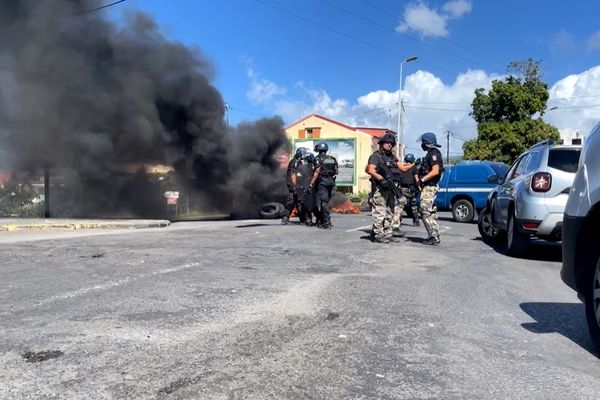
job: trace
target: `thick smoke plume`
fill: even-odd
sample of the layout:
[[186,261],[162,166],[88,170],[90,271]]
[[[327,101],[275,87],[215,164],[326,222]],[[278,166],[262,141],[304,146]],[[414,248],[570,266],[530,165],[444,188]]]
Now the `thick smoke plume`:
[[61,204],[69,204],[71,214],[83,216],[112,215],[150,215],[164,208],[164,199],[154,195],[154,186],[145,173],[124,172],[133,165],[160,164],[174,167],[180,184],[201,202],[204,209],[230,211],[232,206],[254,209],[262,201],[269,200],[280,187],[279,165],[274,155],[288,146],[280,118],[266,119],[229,128],[224,123],[225,106],[221,95],[211,83],[214,73],[210,64],[198,50],[167,39],[148,15],[138,13],[127,15],[124,21],[118,24],[105,18],[102,13],[88,11],[102,5],[98,0],[12,0],[0,2],[0,155],[4,169],[36,172],[48,167],[65,187]]

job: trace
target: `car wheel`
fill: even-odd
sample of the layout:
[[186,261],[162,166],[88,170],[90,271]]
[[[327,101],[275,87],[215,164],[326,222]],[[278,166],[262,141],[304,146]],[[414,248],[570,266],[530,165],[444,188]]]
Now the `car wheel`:
[[591,287],[591,291],[585,295],[585,307],[588,329],[592,340],[596,349],[600,349],[600,255],[596,263],[596,264]]
[[516,219],[513,211],[509,216],[508,220],[507,233],[507,240],[506,253],[510,256],[517,257],[521,256],[526,253],[530,240],[529,234],[523,233],[519,231],[516,225]]
[[497,241],[499,234],[499,230],[494,226],[492,222],[491,213],[487,207],[479,213],[478,224],[478,229],[480,234],[483,241],[488,242]]
[[468,223],[472,221],[475,215],[474,206],[469,200],[462,199],[455,202],[452,208],[452,214],[455,221],[462,223]]
[[263,204],[259,212],[261,218],[268,219],[276,219],[281,217],[285,209],[284,205],[276,202],[268,203]]

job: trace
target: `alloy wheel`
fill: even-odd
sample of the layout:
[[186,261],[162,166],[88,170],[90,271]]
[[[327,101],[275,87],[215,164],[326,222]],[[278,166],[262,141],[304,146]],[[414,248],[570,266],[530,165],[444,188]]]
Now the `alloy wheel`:
[[491,217],[491,213],[486,210],[483,215],[481,221],[481,225],[482,229],[488,237],[494,238],[493,237],[497,236],[498,232],[497,228],[495,228],[492,224]]
[[593,284],[593,294],[592,292],[593,300],[593,304],[596,322],[600,328],[600,259],[596,265]]
[[456,213],[460,218],[461,219],[466,219],[469,214],[469,210],[467,206],[463,204],[462,204],[457,207],[456,208]]

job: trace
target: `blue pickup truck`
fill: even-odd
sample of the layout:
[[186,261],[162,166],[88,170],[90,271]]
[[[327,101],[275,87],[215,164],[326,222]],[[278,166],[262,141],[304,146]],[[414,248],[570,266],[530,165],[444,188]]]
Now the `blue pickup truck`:
[[504,177],[509,169],[506,163],[472,160],[470,161],[462,161],[455,165],[446,167],[439,185],[439,190],[435,204],[439,210],[451,210],[454,220],[458,222],[471,222],[475,216],[475,213],[485,207],[488,193],[497,186],[494,176],[499,177]]

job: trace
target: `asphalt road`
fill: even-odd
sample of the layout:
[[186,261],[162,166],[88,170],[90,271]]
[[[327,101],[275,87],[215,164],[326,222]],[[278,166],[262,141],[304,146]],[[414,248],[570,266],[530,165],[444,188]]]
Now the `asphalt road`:
[[331,232],[294,225],[282,226],[276,221],[179,222],[167,228],[129,231],[1,233],[0,239],[0,399],[309,399],[576,399],[597,398],[600,391],[600,362],[587,335],[582,305],[560,279],[560,246],[535,244],[529,260],[509,258],[479,240],[476,224],[454,224],[445,213],[442,219],[442,246],[433,248],[419,244],[425,229],[406,227],[408,237],[399,244],[375,244],[368,241],[369,216],[335,216]]

